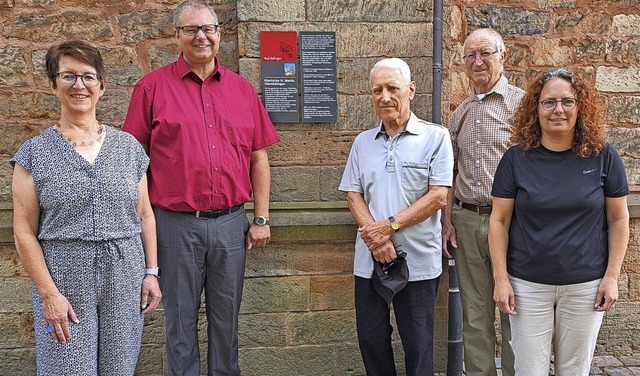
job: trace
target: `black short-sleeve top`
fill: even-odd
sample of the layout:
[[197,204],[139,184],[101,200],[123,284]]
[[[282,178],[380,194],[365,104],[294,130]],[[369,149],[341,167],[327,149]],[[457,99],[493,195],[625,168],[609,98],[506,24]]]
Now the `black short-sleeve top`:
[[514,210],[509,231],[509,240],[507,254],[507,271],[512,276],[536,283],[560,285],[580,283],[600,278],[605,274],[608,258],[608,233],[605,202],[607,197],[622,197],[630,193],[622,160],[613,146],[607,143],[599,155],[583,159],[576,156],[572,151],[556,152],[541,147],[535,148],[526,153],[517,145],[507,150],[500,162],[495,175],[492,191],[494,197],[515,199]]

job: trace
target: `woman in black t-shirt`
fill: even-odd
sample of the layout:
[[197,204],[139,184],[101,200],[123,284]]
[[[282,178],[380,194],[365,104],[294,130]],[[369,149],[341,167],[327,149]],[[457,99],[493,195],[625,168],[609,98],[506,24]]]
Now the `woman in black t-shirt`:
[[629,239],[629,215],[627,207],[628,186],[622,161],[616,150],[605,141],[604,112],[596,89],[582,78],[562,69],[555,69],[541,75],[529,85],[513,120],[512,147],[505,153],[496,171],[492,192],[493,200],[489,238],[495,284],[494,299],[500,311],[510,314],[516,375],[547,376],[553,350],[555,375],[588,375],[604,312],[610,310],[618,297],[617,281]]

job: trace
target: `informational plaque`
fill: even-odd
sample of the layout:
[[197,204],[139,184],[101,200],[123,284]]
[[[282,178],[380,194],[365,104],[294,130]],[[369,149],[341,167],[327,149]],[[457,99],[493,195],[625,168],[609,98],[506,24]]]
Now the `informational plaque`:
[[261,47],[263,102],[272,122],[277,123],[299,122],[298,87],[298,56],[297,33],[293,31],[263,31],[260,35]]
[[336,61],[336,36],[335,32],[300,31],[300,51],[302,100],[302,122],[337,122],[337,84]]
[[260,35],[263,96],[263,103],[273,123],[315,122],[320,123],[337,122],[336,32],[300,32],[298,42],[298,34],[294,31],[262,31]]

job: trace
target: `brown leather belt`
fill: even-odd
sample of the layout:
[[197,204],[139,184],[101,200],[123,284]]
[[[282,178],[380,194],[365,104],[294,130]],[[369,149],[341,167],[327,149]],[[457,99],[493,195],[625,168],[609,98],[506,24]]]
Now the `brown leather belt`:
[[184,213],[193,215],[198,218],[217,218],[222,216],[228,214],[232,213],[238,210],[244,206],[242,203],[233,207],[225,209],[215,210],[198,211],[188,212],[184,212]]
[[462,202],[458,199],[456,198],[455,200],[456,204],[460,206],[465,209],[472,211],[480,215],[490,215],[492,211],[492,205],[479,206]]

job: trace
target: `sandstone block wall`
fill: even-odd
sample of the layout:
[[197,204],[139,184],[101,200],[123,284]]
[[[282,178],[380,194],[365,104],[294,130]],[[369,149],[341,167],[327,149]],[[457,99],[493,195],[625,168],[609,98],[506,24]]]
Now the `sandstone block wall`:
[[[245,292],[240,321],[240,360],[244,375],[364,375],[357,346],[353,306],[352,252],[355,229],[342,194],[336,190],[352,141],[359,132],[372,126],[375,120],[368,91],[368,70],[378,58],[394,56],[408,60],[418,91],[411,110],[424,119],[431,118],[433,0],[378,1],[354,0],[213,0],[224,31],[219,55],[223,64],[247,77],[260,92],[260,30],[335,31],[337,36],[338,122],[334,124],[277,124],[282,141],[269,149],[272,167],[273,241],[269,248],[248,251]],[[171,22],[172,10],[179,0],[0,0],[0,235],[0,332],[0,375],[34,375],[33,320],[31,312],[31,284],[18,259],[11,238],[11,170],[8,161],[20,144],[59,119],[59,104],[48,88],[43,66],[44,55],[49,45],[71,38],[87,39],[101,49],[107,65],[108,88],[97,109],[101,121],[119,126],[125,117],[131,88],[140,76],[175,59],[177,53]],[[589,76],[606,97],[611,140],[624,157],[630,184],[640,185],[639,145],[640,103],[640,1],[630,0],[444,0],[443,122],[469,92],[461,58],[463,38],[476,27],[493,27],[503,34],[508,50],[506,75],[521,87],[536,73],[555,67],[566,67]],[[631,242],[620,279],[620,302],[606,315],[596,353],[614,355],[640,353],[640,203],[635,195],[629,202],[633,217]],[[138,375],[165,375],[163,313],[160,309],[147,317]],[[445,370],[447,341],[447,274],[443,275],[437,305],[436,359],[440,373]]]

